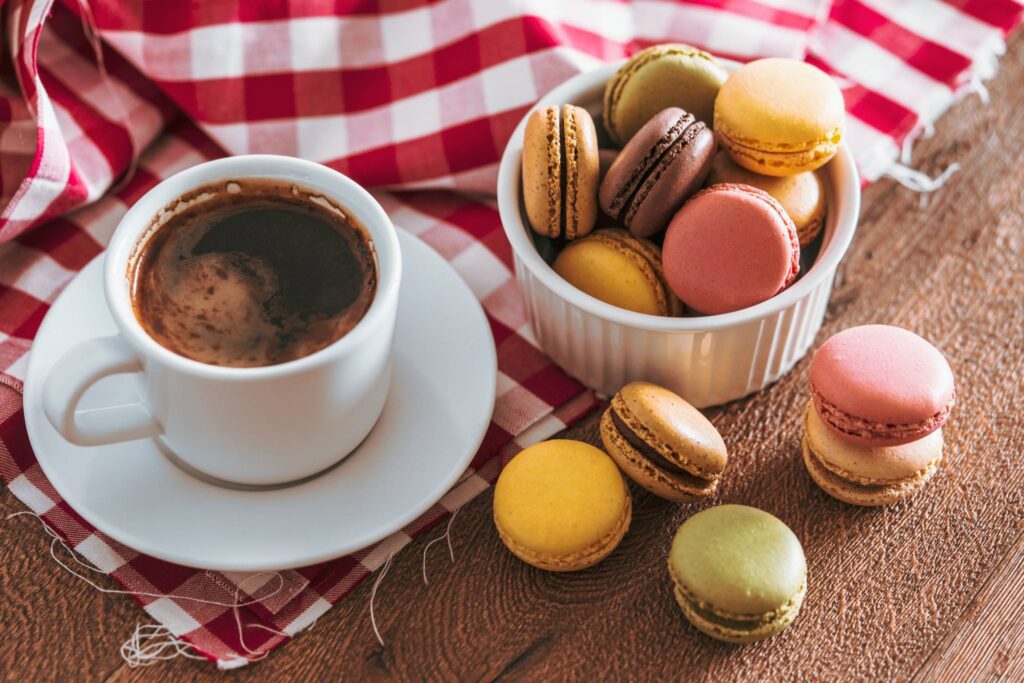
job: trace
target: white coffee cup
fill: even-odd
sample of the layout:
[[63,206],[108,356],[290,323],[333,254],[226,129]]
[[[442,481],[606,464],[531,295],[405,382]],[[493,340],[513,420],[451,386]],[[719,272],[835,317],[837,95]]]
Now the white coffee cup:
[[[394,226],[380,205],[354,181],[322,165],[290,157],[270,155],[248,155],[210,161],[181,172],[155,186],[124,215],[110,242],[104,264],[104,292],[120,334],[85,341],[72,348],[56,363],[44,382],[43,409],[49,420],[64,437],[77,445],[98,445],[153,437],[180,463],[216,480],[243,485],[274,485],[305,478],[329,468],[354,450],[371,431],[382,411],[388,393],[401,270],[400,248]],[[172,352],[149,337],[136,318],[130,296],[129,272],[139,246],[159,224],[159,213],[189,191],[215,182],[249,178],[274,179],[308,188],[349,212],[370,234],[379,277],[375,297],[365,315],[350,332],[323,349],[299,359],[262,367],[225,367],[201,363]],[[120,373],[138,373],[141,402],[80,412],[76,407],[87,389],[105,376]]]

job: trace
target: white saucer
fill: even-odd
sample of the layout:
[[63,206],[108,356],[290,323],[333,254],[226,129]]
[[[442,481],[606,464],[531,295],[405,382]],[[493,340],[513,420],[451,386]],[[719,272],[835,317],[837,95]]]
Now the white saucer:
[[[82,447],[67,443],[48,422],[41,409],[42,380],[62,353],[80,340],[116,333],[102,290],[102,257],[95,259],[70,284],[49,311],[33,344],[26,382],[24,409],[29,437],[43,471],[59,493],[83,518],[114,539],[145,554],[185,565],[218,570],[257,571],[310,565],[356,551],[383,539],[419,517],[451,487],[467,467],[482,440],[492,415],[496,388],[496,356],[489,325],[476,298],[447,262],[415,237],[399,229],[404,271],[399,304],[392,386],[380,421],[358,450],[325,474],[300,484],[275,490],[236,490],[208,483],[186,473],[167,459],[152,440],[139,440],[110,446]],[[100,381],[84,397],[80,408],[137,400],[134,375],[116,375]]]

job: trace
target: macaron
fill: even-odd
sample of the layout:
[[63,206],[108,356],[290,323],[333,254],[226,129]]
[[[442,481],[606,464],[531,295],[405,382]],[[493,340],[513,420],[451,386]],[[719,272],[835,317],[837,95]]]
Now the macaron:
[[805,412],[804,433],[802,444],[804,463],[811,477],[819,487],[834,498],[854,505],[877,506],[892,504],[918,493],[935,474],[942,459],[943,440],[941,428],[923,438],[903,445],[875,447],[861,445],[842,438],[824,424],[810,401]]
[[733,643],[749,643],[776,635],[791,624],[799,612],[806,592],[807,572],[803,549],[795,534],[781,521],[767,512],[743,505],[722,505],[701,511],[686,520],[675,534],[668,560],[668,569],[674,585],[676,599],[687,619],[702,632],[716,639]]
[[659,316],[677,316],[682,314],[682,305],[668,286],[662,266],[660,249],[650,241],[633,236],[620,228],[597,230],[586,237],[567,244],[554,261],[553,269],[565,280],[578,289],[604,302],[627,310]]
[[709,172],[716,148],[714,135],[706,125],[684,110],[672,107],[661,111],[648,121],[629,141],[605,173],[599,189],[599,202],[603,211],[627,227],[633,234],[644,237],[651,236],[665,228],[673,214],[686,199],[700,187]]
[[728,459],[727,449],[718,431],[702,413],[676,394],[655,384],[639,381],[626,385],[614,395],[600,422],[600,433],[605,449],[626,475],[642,487],[662,498],[679,503],[691,502],[713,496]]
[[514,457],[500,474],[495,487],[493,509],[495,525],[502,541],[513,554],[530,565],[550,571],[574,571],[592,566],[606,557],[616,548],[628,529],[631,519],[631,501],[624,479],[613,461],[601,450],[583,442],[567,440],[551,440],[526,448]]
[[866,325],[847,329],[829,338],[814,354],[810,368],[810,384],[814,406],[823,423],[844,439],[867,446],[897,446],[921,439],[940,428],[946,421],[955,403],[955,390],[952,370],[943,355],[925,339],[905,329],[887,325]]
[[554,238],[561,236],[571,240],[592,231],[597,214],[596,192],[599,180],[599,162],[597,136],[593,120],[586,110],[572,105],[564,105],[560,108],[551,106],[535,110],[528,117],[524,134],[522,164],[523,198],[528,221],[536,233]]
[[675,215],[667,231],[662,248],[665,274],[670,287],[687,306],[706,315],[722,314],[746,308],[773,297],[791,284],[799,271],[799,242],[795,226],[780,204],[766,192],[748,185],[736,184],[718,184],[705,189],[688,201]]
[[803,61],[781,58],[769,58],[750,62],[731,74],[719,91],[714,105],[715,131],[720,143],[738,164],[752,171],[766,175],[782,176],[814,170],[830,160],[838,150],[845,126],[845,108],[842,93],[833,80],[821,70]]
[[781,177],[761,175],[740,166],[733,161],[727,152],[723,150],[716,155],[705,183],[708,186],[721,183],[733,183],[750,185],[765,191],[775,198],[793,221],[797,230],[800,246],[806,248],[820,233],[824,223],[825,211],[825,195],[823,183],[817,172],[811,171]]
[[697,119],[711,126],[716,95],[729,74],[722,65],[709,54],[689,45],[668,43],[652,46],[637,53],[622,66],[606,85],[604,100],[604,124],[611,138],[620,146],[624,146],[643,125],[659,112],[669,107],[677,107],[693,113]]

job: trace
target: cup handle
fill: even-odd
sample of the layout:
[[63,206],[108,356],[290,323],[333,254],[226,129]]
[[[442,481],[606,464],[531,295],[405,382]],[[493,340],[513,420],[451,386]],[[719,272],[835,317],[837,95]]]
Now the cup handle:
[[43,387],[43,411],[51,423],[69,442],[82,446],[94,446],[156,436],[163,431],[160,424],[141,403],[105,407],[80,412],[76,409],[81,398],[88,388],[104,377],[115,374],[143,371],[142,361],[120,335],[85,340],[67,351],[50,370]]

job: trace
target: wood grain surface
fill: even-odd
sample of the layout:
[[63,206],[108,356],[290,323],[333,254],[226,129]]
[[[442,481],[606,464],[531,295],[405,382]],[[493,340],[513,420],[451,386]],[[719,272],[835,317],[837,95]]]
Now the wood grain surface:
[[[1024,679],[1024,419],[1024,169],[1019,152],[1024,126],[1024,38],[1016,37],[991,88],[990,106],[970,96],[939,122],[937,136],[917,145],[914,165],[934,175],[956,160],[963,167],[942,191],[924,198],[885,180],[866,190],[859,231],[839,273],[820,340],[846,327],[871,321],[903,325],[929,338],[947,355],[956,373],[959,403],[946,430],[946,462],[936,478],[919,498],[887,509],[860,509],[836,502],[814,487],[800,461],[800,415],[807,399],[807,359],[779,383],[755,396],[710,412],[732,453],[718,502],[740,502],[764,508],[786,521],[803,541],[809,564],[809,592],[800,617],[784,635],[763,643],[738,648],[707,639],[685,623],[673,600],[664,562],[673,532],[697,507],[669,505],[636,489],[633,525],[617,552],[592,570],[573,574],[549,574],[523,565],[503,548],[491,524],[491,492],[483,493],[462,511],[453,524],[454,565],[440,543],[427,556],[428,586],[420,575],[425,545],[441,528],[403,549],[377,592],[376,611],[385,646],[377,643],[369,622],[370,582],[366,582],[302,635],[258,664],[224,675],[208,663],[180,659],[133,672],[119,658],[118,647],[147,616],[123,595],[104,595],[65,574],[49,557],[47,540],[33,519],[4,520],[0,541],[0,673],[10,680],[209,679],[220,676],[265,679],[626,679],[685,678],[695,680],[951,680]],[[596,416],[566,434],[597,443]],[[0,515],[24,508],[6,489],[0,496]]]

